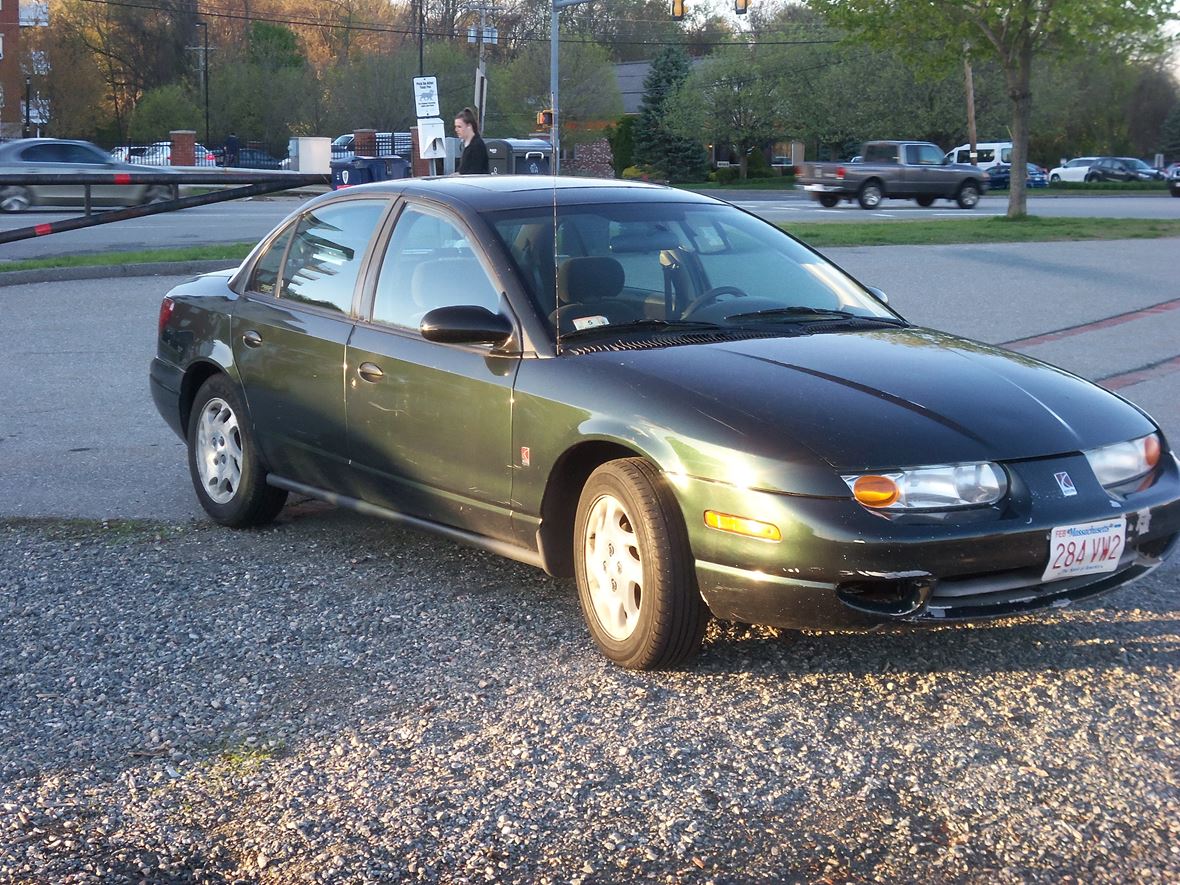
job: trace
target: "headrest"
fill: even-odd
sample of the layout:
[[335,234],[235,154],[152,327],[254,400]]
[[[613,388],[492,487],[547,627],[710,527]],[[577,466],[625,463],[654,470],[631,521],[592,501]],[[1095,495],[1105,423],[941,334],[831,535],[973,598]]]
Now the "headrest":
[[608,257],[581,257],[568,259],[559,266],[557,283],[560,302],[566,304],[576,303],[587,304],[617,296],[623,289],[625,275],[622,265],[615,259]]
[[420,264],[414,269],[410,287],[412,300],[423,312],[439,307],[472,304],[486,306],[489,289],[486,276],[478,260],[473,257],[456,257],[430,260]]

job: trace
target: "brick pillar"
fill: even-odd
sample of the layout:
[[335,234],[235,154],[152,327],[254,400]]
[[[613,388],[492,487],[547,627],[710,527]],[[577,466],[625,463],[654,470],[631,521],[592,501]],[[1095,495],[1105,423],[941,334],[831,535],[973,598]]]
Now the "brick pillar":
[[373,157],[377,156],[376,130],[372,129],[359,129],[354,131],[354,155],[358,157]]
[[418,127],[412,127],[410,131],[412,147],[411,166],[411,175],[414,177],[422,177],[429,176],[433,174],[431,167],[432,161],[421,157],[419,148]]
[[171,166],[195,166],[195,131],[189,130],[170,131],[171,147]]

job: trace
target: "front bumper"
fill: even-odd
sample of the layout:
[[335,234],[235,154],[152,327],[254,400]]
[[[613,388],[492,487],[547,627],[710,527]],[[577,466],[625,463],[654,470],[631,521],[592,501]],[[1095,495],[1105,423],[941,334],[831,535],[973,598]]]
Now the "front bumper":
[[[1155,569],[1178,545],[1180,534],[1180,465],[1168,456],[1152,486],[1118,502],[1091,478],[1075,499],[1055,495],[1041,479],[1066,465],[1076,479],[1083,472],[1078,456],[1011,467],[1014,489],[1003,509],[965,512],[953,520],[887,519],[847,500],[803,498],[682,480],[678,488],[696,561],[696,574],[701,594],[715,616],[724,619],[788,628],[863,629],[884,623],[941,623],[1007,616],[1071,604],[1131,582]],[[1052,527],[1104,520],[1120,513],[1126,516],[1126,547],[1115,572],[1043,582]],[[708,508],[775,522],[784,538],[776,544],[724,534],[704,526],[700,513]]]

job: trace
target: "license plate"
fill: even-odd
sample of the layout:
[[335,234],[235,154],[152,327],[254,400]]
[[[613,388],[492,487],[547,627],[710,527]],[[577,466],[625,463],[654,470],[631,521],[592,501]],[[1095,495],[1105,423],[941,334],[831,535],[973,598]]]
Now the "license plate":
[[1050,581],[1082,575],[1111,572],[1116,569],[1125,546],[1126,516],[1098,522],[1056,527],[1051,530],[1049,538],[1049,558],[1041,581]]

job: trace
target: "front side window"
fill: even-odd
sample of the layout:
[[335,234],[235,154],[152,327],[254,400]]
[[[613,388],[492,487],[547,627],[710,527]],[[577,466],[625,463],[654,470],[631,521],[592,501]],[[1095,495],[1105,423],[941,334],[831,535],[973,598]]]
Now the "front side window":
[[298,222],[282,273],[280,298],[347,313],[351,311],[354,290],[362,259],[386,206],[383,200],[359,200],[326,206],[307,212]]
[[256,263],[248,287],[250,291],[266,295],[275,295],[280,272],[287,247],[290,242],[294,225],[289,225],[287,229],[274,239]]
[[943,164],[944,156],[938,148],[932,145],[906,145],[906,162],[911,165],[923,165],[938,166]]
[[410,206],[398,219],[381,265],[377,283],[372,320],[401,328],[417,329],[424,314],[438,307],[468,305],[482,306],[492,312],[499,311],[500,294],[482,266],[467,236],[455,223],[439,214]]

